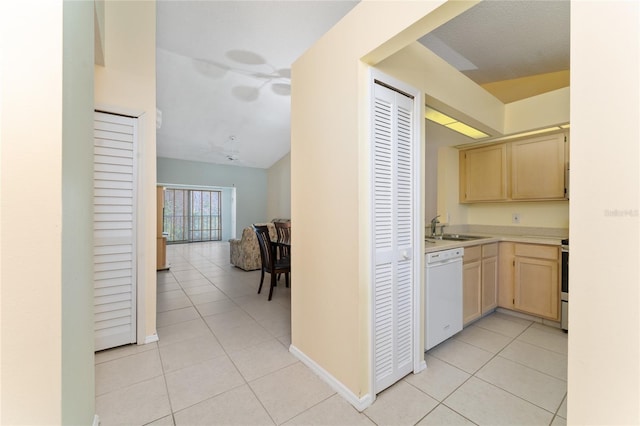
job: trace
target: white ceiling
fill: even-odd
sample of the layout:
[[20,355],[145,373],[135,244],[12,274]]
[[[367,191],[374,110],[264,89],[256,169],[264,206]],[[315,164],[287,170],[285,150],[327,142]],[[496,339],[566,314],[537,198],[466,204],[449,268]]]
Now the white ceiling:
[[290,67],[295,60],[349,11],[358,2],[352,1],[162,1],[157,2],[157,107],[162,113],[161,127],[157,131],[157,156],[163,157],[251,167],[267,168],[288,153],[290,148]]
[[483,84],[569,69],[570,27],[570,4],[569,0],[559,1],[531,0],[512,0],[510,1],[483,1],[419,40],[423,44],[444,59],[478,84]]
[[[357,1],[338,0],[302,1],[176,1],[160,0],[157,4],[157,107],[162,113],[161,127],[157,131],[157,156],[232,165],[267,168],[288,153],[290,148],[290,66],[300,55],[356,5]],[[562,70],[569,68],[569,1],[522,0],[518,1],[489,1],[482,2],[421,40],[426,45],[479,84]]]

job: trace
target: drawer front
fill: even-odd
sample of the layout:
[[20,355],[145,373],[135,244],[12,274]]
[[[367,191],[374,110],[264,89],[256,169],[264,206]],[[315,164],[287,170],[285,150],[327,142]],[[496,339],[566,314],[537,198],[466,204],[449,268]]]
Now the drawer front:
[[498,243],[493,243],[489,244],[486,244],[482,246],[482,257],[484,258],[497,256],[498,254]]
[[532,244],[515,244],[515,255],[519,256],[544,259],[558,260],[559,256],[559,246],[552,246]]
[[463,263],[466,263],[478,260],[481,258],[481,247],[479,244],[478,246],[466,247],[464,249]]

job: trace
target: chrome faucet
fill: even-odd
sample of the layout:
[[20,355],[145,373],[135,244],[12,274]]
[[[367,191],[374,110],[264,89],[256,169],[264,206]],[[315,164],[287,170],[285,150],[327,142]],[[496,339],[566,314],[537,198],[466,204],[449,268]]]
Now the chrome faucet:
[[439,222],[437,218],[441,216],[440,215],[436,215],[431,221],[431,236],[435,236],[436,234],[436,227]]

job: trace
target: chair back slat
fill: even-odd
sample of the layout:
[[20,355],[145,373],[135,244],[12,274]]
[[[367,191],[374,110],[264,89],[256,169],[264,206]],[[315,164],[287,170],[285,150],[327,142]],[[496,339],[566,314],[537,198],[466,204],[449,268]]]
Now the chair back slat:
[[271,271],[272,259],[271,242],[268,228],[267,226],[253,225],[254,230],[256,234],[258,240],[262,263],[263,267],[268,271]]
[[290,244],[291,228],[291,222],[275,222],[274,225],[276,230],[277,236],[277,240],[278,242]]

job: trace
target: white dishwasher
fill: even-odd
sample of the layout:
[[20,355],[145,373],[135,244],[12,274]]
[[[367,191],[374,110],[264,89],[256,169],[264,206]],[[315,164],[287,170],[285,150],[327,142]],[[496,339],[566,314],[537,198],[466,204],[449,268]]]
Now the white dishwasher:
[[462,259],[464,252],[464,248],[455,248],[426,254],[426,259],[425,324],[425,350],[428,350],[462,330],[463,322],[463,281]]

